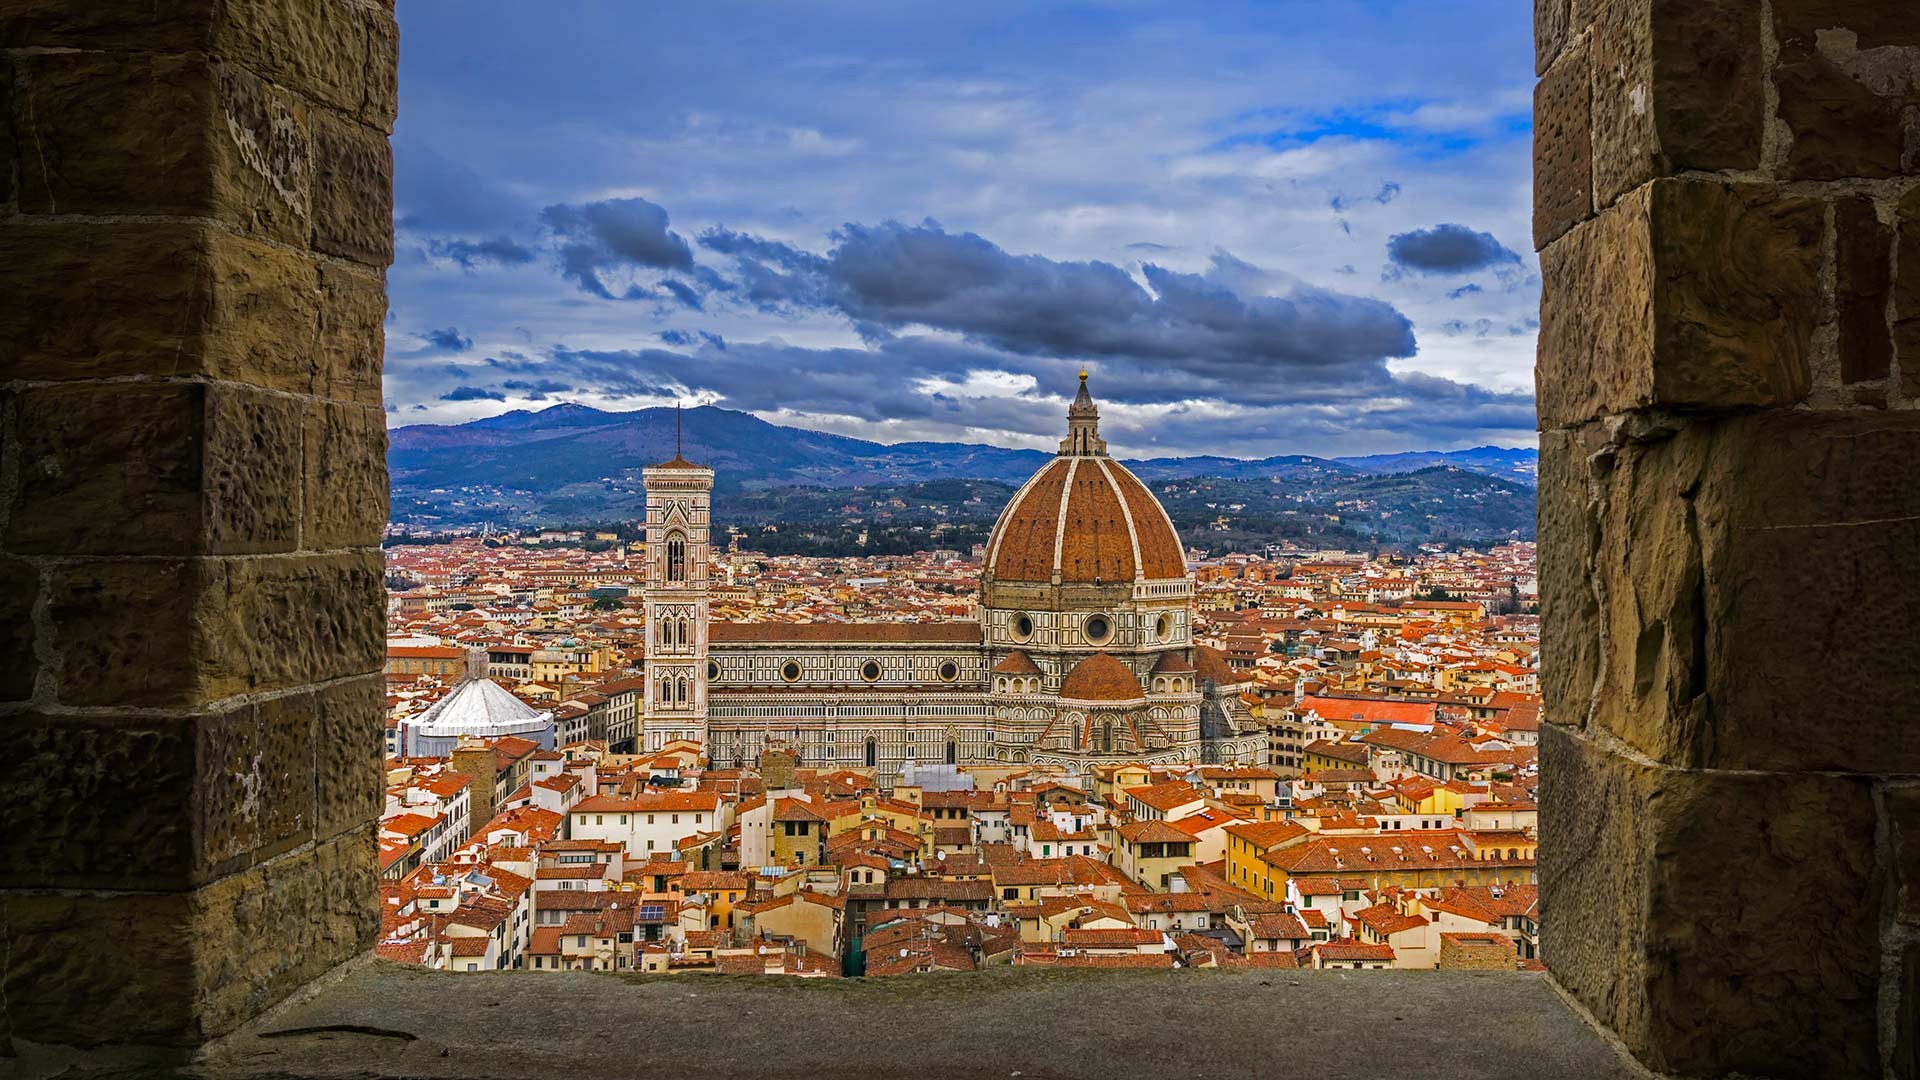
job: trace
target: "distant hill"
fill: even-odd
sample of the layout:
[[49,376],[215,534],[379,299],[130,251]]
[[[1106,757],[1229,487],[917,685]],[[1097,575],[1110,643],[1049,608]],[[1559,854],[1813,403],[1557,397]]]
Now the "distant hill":
[[1537,485],[1537,450],[1532,448],[1521,449],[1483,446],[1461,451],[1422,451],[1338,458],[1332,460],[1371,473],[1399,473],[1436,466],[1448,465],[1474,472],[1506,478],[1530,485]]
[[[1010,489],[1035,472],[1052,454],[977,444],[915,442],[890,445],[769,423],[749,414],[706,405],[680,415],[684,456],[716,468],[715,518],[721,523],[747,525],[863,523],[887,528],[991,524]],[[641,468],[674,456],[676,410],[663,408],[611,413],[568,402],[535,412],[518,410],[464,424],[403,426],[389,432],[393,520],[417,525],[508,524],[608,521],[636,518],[643,504]],[[1208,529],[1248,542],[1306,520],[1347,531],[1356,513],[1370,521],[1354,535],[1416,540],[1430,535],[1455,537],[1531,535],[1534,450],[1483,449],[1328,459],[1294,454],[1254,460],[1205,456],[1127,461],[1128,466],[1160,492],[1163,481],[1205,477],[1223,485],[1189,507],[1164,495],[1175,518],[1205,516]],[[1256,510],[1219,513],[1222,498]],[[1230,519],[1252,516],[1266,524],[1242,529]],[[933,483],[952,480],[986,482],[956,486]],[[1384,486],[1383,478],[1417,478]],[[1390,505],[1377,509],[1379,490]]]

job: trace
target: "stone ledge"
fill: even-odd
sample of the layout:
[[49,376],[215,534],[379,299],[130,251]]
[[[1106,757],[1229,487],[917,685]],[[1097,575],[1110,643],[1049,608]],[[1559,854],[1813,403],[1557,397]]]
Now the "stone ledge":
[[598,1075],[699,1077],[1102,1077],[1312,1075],[1318,1080],[1404,1075],[1428,1079],[1569,1076],[1596,1078],[1645,1076],[1571,1010],[1544,975],[1464,972],[1204,971],[1129,973],[1001,969],[973,975],[927,975],[878,980],[808,980],[697,975],[641,977],[517,972],[454,974],[369,962],[212,1045],[177,1076],[207,1079],[343,1077],[488,1078]]

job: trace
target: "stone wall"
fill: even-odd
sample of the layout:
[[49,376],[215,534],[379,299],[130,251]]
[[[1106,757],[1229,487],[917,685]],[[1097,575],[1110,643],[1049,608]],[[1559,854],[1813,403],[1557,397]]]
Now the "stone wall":
[[1440,948],[1437,963],[1437,970],[1452,971],[1458,970],[1515,971],[1517,962],[1515,948],[1512,941],[1501,935],[1442,933],[1440,937]]
[[1920,743],[1911,725],[1920,694],[1920,25],[1920,6],[1857,0],[1537,0],[1535,231],[1545,284],[1537,377],[1541,438],[1540,537],[1547,726],[1542,735],[1542,955],[1558,980],[1651,1067],[1687,1075],[1913,1076],[1920,933]]
[[381,373],[384,273],[392,255],[389,135],[395,114],[397,35],[390,4],[338,0],[0,0],[0,707],[8,751],[0,756],[0,929],[6,1041],[189,1045],[231,1029],[329,968],[369,949],[379,926],[372,824],[380,809],[383,601],[379,540],[387,506]]

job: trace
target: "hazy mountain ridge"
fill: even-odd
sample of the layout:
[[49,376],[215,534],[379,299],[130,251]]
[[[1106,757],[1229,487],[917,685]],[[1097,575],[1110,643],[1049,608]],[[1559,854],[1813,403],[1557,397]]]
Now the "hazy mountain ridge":
[[[412,425],[391,430],[389,449],[394,521],[417,524],[522,523],[636,518],[643,503],[641,468],[675,455],[676,411],[665,407],[613,413],[569,403],[536,412],[518,410],[459,425]],[[1053,455],[980,444],[913,442],[892,445],[773,424],[748,414],[706,405],[678,416],[682,453],[716,469],[715,517],[744,524],[780,520],[825,524],[883,493],[864,489],[901,487],[907,499],[928,509],[906,517],[930,522],[990,522],[1004,500],[926,499],[931,481],[965,480],[1017,486]],[[1367,502],[1381,480],[1432,473],[1386,498],[1385,518],[1366,512],[1372,534],[1420,540],[1424,530],[1447,536],[1505,535],[1516,530],[1516,507],[1523,507],[1529,536],[1535,451],[1482,447],[1471,450],[1327,458],[1286,454],[1257,460],[1210,456],[1126,460],[1127,466],[1160,491],[1163,481],[1205,477],[1226,485],[1212,495],[1245,503],[1251,516],[1286,533],[1294,531],[1283,518],[1336,526],[1344,520],[1341,503]],[[1203,507],[1173,495],[1168,509],[1191,528]],[[1462,487],[1461,475],[1500,480],[1498,485]],[[991,488],[974,488],[972,496],[991,495]]]

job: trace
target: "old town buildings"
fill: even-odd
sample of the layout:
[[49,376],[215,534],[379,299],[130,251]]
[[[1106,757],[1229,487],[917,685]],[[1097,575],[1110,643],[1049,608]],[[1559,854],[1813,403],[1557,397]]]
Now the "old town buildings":
[[[1006,549],[853,559],[776,558],[707,545],[699,507],[662,510],[651,545],[497,540],[390,548],[390,574],[415,586],[393,595],[388,800],[382,827],[383,957],[448,970],[723,972],[820,978],[973,971],[987,966],[1429,968],[1511,969],[1537,962],[1535,740],[1540,723],[1531,545],[1386,556],[1289,550],[1206,559],[1183,553],[1178,587],[1136,582],[1109,598],[1103,568],[1086,594],[1010,581]],[[1068,457],[1063,468],[1118,480],[1112,463]],[[1086,619],[1111,618],[1093,645]],[[1091,423],[1067,443],[1093,447]]]

